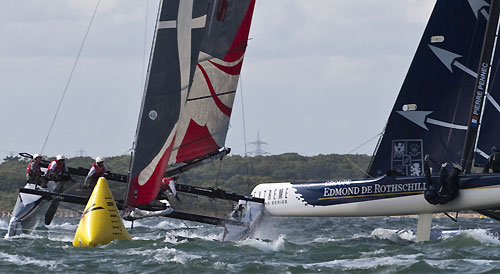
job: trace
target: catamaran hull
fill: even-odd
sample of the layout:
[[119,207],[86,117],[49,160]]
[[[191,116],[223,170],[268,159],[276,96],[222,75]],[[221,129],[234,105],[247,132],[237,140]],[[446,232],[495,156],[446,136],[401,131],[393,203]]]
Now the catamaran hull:
[[[32,194],[20,193],[18,196],[9,224],[7,237],[24,234],[29,234],[37,227],[39,223],[44,217],[47,210],[51,204],[50,200],[46,199],[41,196]],[[40,187],[30,183],[26,184],[24,188],[51,191],[57,190],[60,187],[55,182],[49,181],[46,189]]]
[[[455,211],[484,209],[500,207],[500,174],[471,174],[460,176],[460,196],[454,200],[444,205],[431,205],[424,198],[425,179],[421,177],[390,177],[384,176],[379,178],[367,180],[339,181],[328,181],[308,183],[277,183],[261,184],[255,187],[252,192],[252,196],[265,199],[265,213],[272,216],[293,217],[350,217],[406,215]],[[432,179],[437,180],[437,176]]]

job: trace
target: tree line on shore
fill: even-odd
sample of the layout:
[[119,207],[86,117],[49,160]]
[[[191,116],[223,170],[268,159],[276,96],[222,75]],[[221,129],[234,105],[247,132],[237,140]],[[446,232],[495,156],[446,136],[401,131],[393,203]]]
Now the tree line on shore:
[[[268,182],[304,182],[324,180],[339,180],[365,177],[364,171],[368,168],[371,157],[363,154],[353,154],[343,155],[335,154],[311,156],[304,156],[294,153],[285,153],[280,155],[245,157],[237,155],[228,156],[224,158],[190,170],[180,175],[177,183],[206,187],[219,188],[231,192],[248,195],[257,184]],[[26,168],[28,160],[18,157],[6,157],[0,165],[0,196],[0,211],[13,209],[18,193],[18,189],[26,184]],[[130,155],[107,157],[105,163],[113,173],[127,174],[130,161]],[[77,157],[67,159],[67,166],[89,168],[95,160],[89,157]],[[116,199],[122,199],[124,195],[125,184],[110,184]],[[84,178],[74,178],[77,183]],[[50,160],[54,157],[45,157],[46,160]]]

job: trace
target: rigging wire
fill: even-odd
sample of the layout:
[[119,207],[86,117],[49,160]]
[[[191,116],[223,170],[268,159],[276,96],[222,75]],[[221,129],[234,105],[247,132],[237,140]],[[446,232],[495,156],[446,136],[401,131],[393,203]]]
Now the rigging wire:
[[242,76],[240,73],[240,81],[239,79],[240,87],[241,106],[242,108],[242,120],[243,130],[244,146],[245,154],[243,155],[247,156],[247,145],[246,134],[245,115],[244,108],[243,89],[243,83]]
[[244,108],[243,89],[243,84],[242,75],[240,72],[240,78],[239,82],[240,90],[241,103],[242,113],[243,136],[244,142],[244,149],[245,153],[244,156],[246,164],[246,177],[247,187],[250,191],[249,178],[249,162],[247,154],[247,149],[246,130],[245,119]]
[[[495,49],[492,54],[490,65],[490,72],[488,75],[488,85],[485,89],[485,98],[482,103],[482,107],[483,111],[481,111],[479,120],[478,131],[475,142],[473,152],[475,154],[481,155],[480,151],[481,151],[478,147],[480,135],[482,130],[483,118],[487,101],[489,101],[491,97],[490,92],[489,83],[494,83],[496,79],[497,74],[495,73],[492,75],[491,71],[498,71],[500,64],[499,62],[493,62],[495,55]],[[499,42],[498,39],[499,34],[500,22],[499,22],[495,36],[495,40],[493,48],[496,49]],[[474,155],[473,159],[475,163],[476,158]],[[487,161],[488,157],[487,156],[483,156]],[[473,165],[476,166],[476,164]],[[489,102],[492,103],[494,102]]]
[[64,89],[57,108],[53,118],[48,132],[40,152],[42,154],[44,150],[51,132],[59,112],[61,106],[68,89],[70,83],[74,72],[87,38],[91,27],[98,9],[101,0],[98,0],[92,16],[89,24],[78,52],[76,58],[69,76]]
[[219,165],[217,174],[215,182],[215,187],[218,188],[218,184],[220,172],[221,171],[222,161],[223,158],[221,158],[219,162]]
[[[143,61],[141,69],[142,73],[142,84],[146,83],[145,82],[145,71],[147,70],[146,67],[146,59],[147,41],[148,21],[148,14],[149,4],[149,0],[146,0],[146,5],[145,20],[145,24],[143,46]],[[141,89],[143,88],[142,86]]]
[[[59,195],[54,197],[55,198],[50,198],[51,203],[52,202],[57,200],[57,199],[61,200],[60,199],[64,193],[68,193],[75,188],[80,185],[84,185],[82,184],[84,181],[77,182],[73,180],[71,180],[73,183],[73,185],[69,188],[65,190],[62,190],[60,194]],[[75,211],[81,214],[83,214],[84,213],[74,210]],[[60,182],[63,186],[64,186],[64,182]],[[72,210],[73,209],[67,208],[68,209]],[[60,204],[59,206],[61,206]],[[64,207],[63,205],[62,207]]]
[[83,212],[80,211],[64,205],[63,204],[59,204],[58,208],[59,207],[61,207],[73,212],[80,213],[78,214],[83,215]]
[[356,147],[350,151],[346,154],[343,155],[345,159],[347,159],[350,164],[354,167],[361,171],[364,175],[369,177],[370,178],[374,178],[368,174],[365,169],[362,168],[351,159],[347,156],[361,147],[372,141],[372,140],[381,136],[382,136],[383,132],[383,131],[370,138],[366,141]]

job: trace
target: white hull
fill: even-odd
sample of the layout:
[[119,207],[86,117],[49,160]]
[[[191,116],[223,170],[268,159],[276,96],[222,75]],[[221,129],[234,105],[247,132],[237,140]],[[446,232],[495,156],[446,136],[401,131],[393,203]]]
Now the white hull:
[[[444,205],[431,205],[424,199],[423,192],[424,183],[423,178],[401,177],[397,180],[392,178],[388,180],[383,177],[373,180],[363,180],[343,182],[336,182],[328,181],[324,182],[299,184],[295,183],[279,183],[261,184],[255,187],[252,193],[253,197],[265,198],[265,213],[272,216],[295,217],[350,217],[406,215],[484,209],[500,207],[500,175],[480,175],[479,182],[487,177],[488,184],[479,184],[475,187],[471,187],[471,175],[466,175],[466,187],[460,189],[460,197]],[[372,184],[372,191],[363,193],[362,187],[366,188]],[[374,190],[377,183],[380,189],[387,191],[376,193]],[[332,189],[339,190],[335,194]],[[392,192],[386,190],[397,190]],[[303,194],[309,191],[308,195]],[[409,185],[413,186],[410,190]],[[392,188],[387,187],[389,184]]]

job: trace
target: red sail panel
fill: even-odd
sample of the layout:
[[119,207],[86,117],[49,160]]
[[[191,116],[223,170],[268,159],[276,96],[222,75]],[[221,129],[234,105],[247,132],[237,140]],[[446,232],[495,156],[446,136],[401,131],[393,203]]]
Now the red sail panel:
[[255,2],[255,0],[252,0],[249,5],[248,9],[237,33],[233,41],[229,50],[224,58],[224,61],[231,62],[235,61],[242,57],[245,52],[249,34],[251,23]]
[[183,140],[177,154],[177,162],[188,162],[199,157],[212,154],[218,151],[219,147],[213,139],[207,127],[199,125],[191,119],[187,131]]
[[218,64],[210,60],[208,60],[209,62],[218,68],[222,71],[230,75],[239,75],[242,67],[242,60],[235,65],[233,66],[226,66]]
[[[133,206],[148,204],[156,198],[163,175],[168,166],[190,162],[217,152],[224,145],[244,54],[248,38],[255,0],[230,0],[219,2],[208,0],[202,1],[173,0],[160,2],[160,10],[147,79],[147,83],[140,114],[130,174],[130,181],[127,194],[127,204]],[[216,11],[206,8],[207,4],[220,3]],[[216,16],[212,16],[212,12],[217,12]]]
[[147,167],[150,168],[154,168],[152,175],[144,182],[139,181],[140,173],[136,176],[130,181],[128,193],[127,198],[127,205],[133,206],[137,206],[147,204],[154,200],[158,194],[160,188],[160,184],[167,166],[170,156],[172,152],[173,145],[175,141],[175,135],[171,143],[164,153],[157,165],[153,167]]
[[227,116],[230,117],[232,110],[233,109],[229,107],[224,104],[218,97],[211,82],[209,77],[206,72],[201,65],[198,65],[198,66],[204,77],[210,92],[214,101],[217,106],[221,111],[223,113]]

